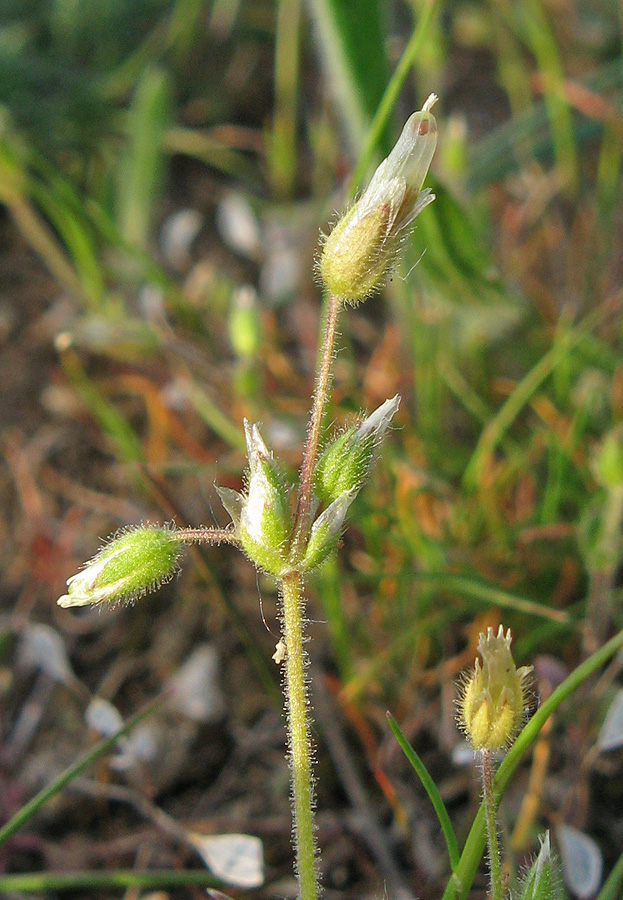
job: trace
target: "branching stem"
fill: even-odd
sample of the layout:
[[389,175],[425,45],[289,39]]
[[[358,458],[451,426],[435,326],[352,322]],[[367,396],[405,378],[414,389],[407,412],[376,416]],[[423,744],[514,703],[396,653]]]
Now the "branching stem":
[[287,650],[286,661],[286,697],[289,756],[291,769],[294,816],[293,828],[296,853],[300,900],[318,900],[318,887],[316,872],[316,849],[313,804],[313,780],[311,764],[311,743],[305,672],[304,629],[304,582],[300,568],[310,530],[314,472],[319,449],[324,416],[330,393],[335,340],[340,302],[330,295],[327,305],[326,321],[306,442],[301,469],[299,487],[290,556],[292,571],[282,578],[283,632]]
[[341,304],[334,296],[329,296],[328,300],[324,338],[316,381],[314,396],[300,476],[299,489],[292,546],[292,559],[297,562],[303,554],[307,537],[309,533],[314,470],[320,442],[324,415],[330,392],[333,359],[338,316]]

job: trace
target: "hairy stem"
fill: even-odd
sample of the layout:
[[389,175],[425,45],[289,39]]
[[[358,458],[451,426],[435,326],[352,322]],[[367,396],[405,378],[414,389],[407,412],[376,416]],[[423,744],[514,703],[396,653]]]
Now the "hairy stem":
[[303,554],[307,537],[309,533],[314,470],[320,442],[324,415],[330,392],[334,349],[338,316],[341,302],[331,295],[328,299],[325,331],[307,437],[301,469],[292,550],[292,559],[297,562]]
[[216,544],[227,543],[238,544],[239,542],[234,531],[225,528],[191,527],[176,529],[171,535],[181,543],[188,544]]
[[305,673],[304,628],[304,592],[303,577],[299,570],[310,531],[314,472],[319,448],[324,416],[330,393],[334,349],[340,301],[329,295],[327,306],[326,321],[306,442],[301,469],[296,511],[290,555],[292,571],[282,578],[283,632],[286,645],[286,697],[289,755],[292,777],[292,792],[294,811],[293,829],[296,853],[300,900],[316,900],[318,893],[315,861],[316,857],[310,734]]
[[317,887],[315,861],[316,853],[313,808],[313,786],[310,753],[310,734],[305,673],[305,658],[303,628],[304,602],[302,577],[297,573],[285,575],[282,582],[283,628],[287,651],[285,667],[289,756],[292,778],[292,793],[294,809],[293,827],[299,884],[299,900],[317,900]]
[[491,885],[490,893],[492,900],[502,900],[502,879],[500,853],[497,826],[496,805],[493,788],[493,764],[490,750],[482,750],[481,755],[483,786],[483,793],[486,823]]

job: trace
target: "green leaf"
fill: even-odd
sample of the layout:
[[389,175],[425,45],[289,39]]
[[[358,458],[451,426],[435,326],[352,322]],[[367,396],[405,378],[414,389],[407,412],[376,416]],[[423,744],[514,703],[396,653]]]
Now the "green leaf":
[[419,778],[430,799],[440,824],[446,843],[452,869],[454,870],[458,864],[460,858],[457,841],[449,816],[439,792],[432,778],[423,763],[402,732],[394,718],[388,713],[387,715],[389,726],[414,770]]

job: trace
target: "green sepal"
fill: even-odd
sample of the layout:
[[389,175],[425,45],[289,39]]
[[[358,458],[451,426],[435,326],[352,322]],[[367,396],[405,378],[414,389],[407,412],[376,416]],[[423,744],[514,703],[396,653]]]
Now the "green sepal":
[[356,489],[349,491],[344,491],[316,520],[313,524],[302,564],[303,571],[308,571],[321,565],[336,547],[340,538],[346,514],[350,505],[356,496]]
[[[244,421],[249,463],[248,490],[242,499],[238,521],[232,516],[243,549],[255,564],[270,574],[279,575],[285,570],[288,557],[290,536],[292,529],[292,516],[290,504],[290,489],[271,453],[267,449],[256,426]],[[229,497],[230,506],[238,504]]]
[[530,866],[522,880],[520,887],[519,900],[564,900],[565,896],[556,858],[551,849],[549,831],[541,838],[541,846],[539,854]]
[[372,458],[375,442],[374,436],[370,434],[362,441],[358,439],[358,426],[352,426],[341,433],[329,443],[319,458],[315,470],[314,490],[322,504],[327,506],[338,498],[344,491],[359,490],[367,474]]

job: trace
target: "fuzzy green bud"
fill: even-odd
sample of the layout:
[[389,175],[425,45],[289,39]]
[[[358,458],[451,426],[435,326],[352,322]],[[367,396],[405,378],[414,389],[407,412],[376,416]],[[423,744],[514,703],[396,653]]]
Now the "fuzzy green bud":
[[539,853],[526,872],[520,885],[519,900],[563,900],[565,895],[559,870],[558,862],[551,849],[550,835],[548,830],[541,839],[541,845]]
[[324,505],[330,504],[345,492],[359,489],[368,474],[376,446],[380,443],[393,417],[399,408],[400,400],[399,394],[386,401],[358,425],[350,427],[337,436],[326,448],[318,460],[314,475],[314,489],[317,496]]
[[338,544],[348,509],[358,491],[354,489],[345,491],[319,515],[313,524],[307,546],[302,565],[304,571],[308,571],[317,567],[322,564]]
[[472,673],[464,682],[459,700],[459,723],[475,750],[497,751],[508,745],[515,735],[524,716],[527,690],[526,683],[531,667],[516,668],[510,649],[512,640],[510,629],[505,633],[501,624],[496,635],[490,627],[486,635],[481,633],[479,637],[478,651],[482,659],[482,667],[477,659]]
[[421,190],[436,147],[437,137],[436,121],[430,111],[437,98],[431,94],[421,110],[410,117],[390,155],[381,163],[361,197],[339,220],[325,242],[319,262],[320,276],[327,290],[337,298],[346,302],[357,303],[380,288],[388,271],[396,261],[401,240],[418,214],[435,199],[430,190]]
[[174,529],[164,526],[139,526],[118,534],[89,561],[79,573],[67,579],[68,592],[59,598],[58,604],[63,607],[94,605],[106,602],[115,603],[134,600],[170,580],[177,571],[181,545]]
[[292,517],[289,498],[290,492],[272,455],[268,450],[256,425],[250,425],[245,419],[244,424],[249,467],[247,492],[243,494],[226,488],[219,489],[219,494],[225,507],[232,517],[236,536],[250,559],[258,566],[270,574],[280,575],[286,567],[292,523]]

